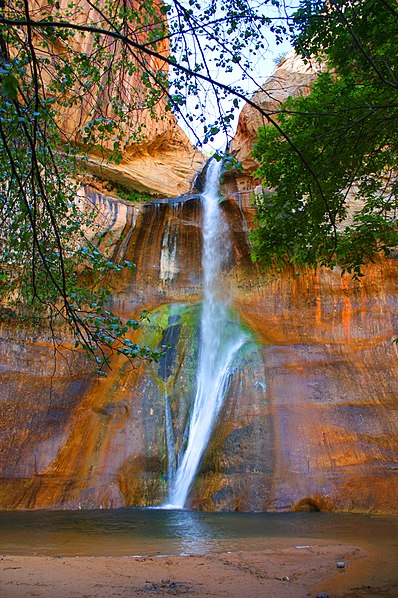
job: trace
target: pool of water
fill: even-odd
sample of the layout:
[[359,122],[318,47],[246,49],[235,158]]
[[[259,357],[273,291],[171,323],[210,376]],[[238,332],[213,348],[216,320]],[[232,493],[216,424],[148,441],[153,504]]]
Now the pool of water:
[[262,513],[208,513],[177,510],[134,509],[69,511],[0,512],[0,553],[11,555],[114,556],[142,556],[173,555],[246,550],[261,550],[283,545],[299,546],[314,545],[318,542],[338,542],[364,546],[374,545],[394,559],[398,556],[398,517],[371,516],[351,514],[303,513],[270,514]]

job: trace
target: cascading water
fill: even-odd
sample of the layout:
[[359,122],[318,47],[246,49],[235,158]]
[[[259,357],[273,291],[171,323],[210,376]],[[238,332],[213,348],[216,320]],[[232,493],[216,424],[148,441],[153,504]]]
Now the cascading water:
[[228,306],[228,298],[220,283],[223,266],[230,252],[230,244],[228,228],[223,218],[219,203],[218,187],[221,163],[213,159],[208,166],[202,201],[204,213],[202,262],[203,272],[203,296],[200,329],[200,342],[196,386],[196,393],[189,425],[188,437],[185,450],[181,456],[176,470],[172,477],[169,494],[170,502],[169,507],[183,508],[197,471],[225,396],[233,370],[235,359],[240,349],[247,339],[246,335],[240,330],[236,333],[236,326],[231,327]]

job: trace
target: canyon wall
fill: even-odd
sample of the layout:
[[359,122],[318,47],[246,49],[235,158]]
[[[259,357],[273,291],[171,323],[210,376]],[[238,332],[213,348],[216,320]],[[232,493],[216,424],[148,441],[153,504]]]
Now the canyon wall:
[[[232,200],[222,203],[231,230],[232,250],[224,283],[232,288],[231,325],[245,327],[250,339],[232,373],[225,402],[190,496],[190,505],[196,509],[357,511],[379,513],[398,513],[398,483],[396,457],[398,446],[398,366],[396,345],[398,306],[397,260],[393,256],[369,266],[361,285],[336,271],[312,270],[263,275],[250,263],[247,224],[252,218],[251,209],[242,209]],[[56,352],[43,334],[3,326],[0,347],[1,362],[0,509],[48,508],[76,509],[161,504],[168,496],[165,396],[169,397],[177,446],[184,442],[181,433],[193,400],[198,343],[201,283],[201,206],[197,197],[134,207],[96,195],[108,223],[117,226],[119,240],[113,247],[114,255],[137,263],[137,270],[115,279],[111,302],[114,311],[126,317],[137,317],[144,308],[152,311],[136,338],[154,348],[168,343],[171,349],[159,363],[130,363],[121,357],[113,357],[107,377],[95,377],[90,362],[66,344]]]
[[[230,374],[227,395],[188,501],[194,509],[356,511],[378,513],[398,513],[397,451],[398,447],[398,367],[396,338],[398,334],[398,263],[396,254],[370,265],[361,283],[326,269],[263,273],[251,262],[249,232],[255,214],[238,192],[222,203],[231,236],[231,255],[222,281],[232,295],[229,327],[244,327],[248,340]],[[47,334],[10,320],[0,331],[0,509],[67,509],[157,505],[168,500],[168,451],[166,433],[166,399],[167,395],[177,451],[185,444],[183,430],[193,404],[198,347],[202,270],[202,211],[199,197],[194,195],[133,205],[113,199],[90,187],[81,188],[80,199],[97,212],[98,233],[108,230],[108,255],[115,260],[126,259],[136,264],[136,271],[122,271],[112,282],[111,309],[125,318],[138,318],[143,310],[151,311],[133,339],[154,348],[168,344],[169,349],[159,363],[131,362],[120,356],[113,356],[106,378],[95,375],[93,363],[66,341],[56,351]],[[290,55],[261,93],[264,103],[281,102],[287,95],[304,92],[317,74]],[[243,110],[233,150],[246,169],[234,182],[234,189],[251,196],[253,163],[248,153],[259,123],[248,107]],[[163,156],[170,150],[168,131],[164,132]],[[170,151],[170,158],[176,170],[181,167],[178,156]],[[153,177],[151,162],[147,161],[142,176]],[[142,185],[154,189],[151,181]]]
[[[166,96],[162,93],[150,107],[148,97],[153,90],[154,84],[149,75],[150,84],[146,85],[142,77],[144,69],[155,74],[162,72],[167,75],[168,65],[159,57],[149,55],[141,56],[137,51],[129,53],[119,40],[103,36],[102,47],[108,47],[108,55],[100,60],[101,78],[88,89],[76,84],[64,88],[64,99],[74,100],[68,106],[58,103],[58,124],[65,139],[82,148],[85,157],[85,171],[102,179],[139,191],[164,197],[171,197],[188,192],[193,178],[204,162],[202,154],[194,147],[178,124],[175,115],[166,109]],[[33,19],[71,20],[74,24],[95,26],[106,30],[110,28],[106,18],[112,7],[100,2],[94,6],[85,0],[75,1],[72,15],[68,0],[62,0],[50,4],[43,0],[29,0],[30,14]],[[83,141],[84,129],[92,119],[101,117],[105,122],[118,120],[110,100],[117,95],[126,107],[131,103],[132,107],[123,126],[123,138],[120,142],[122,160],[117,163],[107,158],[115,140],[116,132],[101,142],[101,147],[85,148]],[[73,66],[76,52],[90,57],[90,62],[96,65],[94,38],[92,34],[75,30],[73,38],[64,43],[59,35],[51,49],[54,63],[61,56]],[[133,41],[139,43],[148,42],[147,32],[155,28],[154,24],[141,22],[131,26],[128,34]],[[162,56],[169,53],[168,40],[151,47]],[[43,80],[47,84],[51,81],[53,68],[50,64],[42,69]],[[35,42],[38,56],[47,57],[47,50],[43,52],[40,35],[36,34]],[[140,4],[135,0],[128,0],[126,6],[133,10],[140,9]],[[116,71],[111,69],[124,60],[125,64]]]
[[[289,98],[308,94],[312,83],[317,77],[320,71],[325,68],[324,64],[313,61],[304,62],[292,49],[277,67],[271,76],[267,78],[263,86],[253,94],[251,99],[274,119],[283,102]],[[240,114],[236,133],[231,143],[230,152],[239,161],[243,168],[240,172],[233,172],[228,182],[228,187],[234,191],[242,192],[253,189],[259,182],[252,176],[258,165],[251,154],[257,135],[258,128],[267,124],[265,117],[249,104],[245,104]]]

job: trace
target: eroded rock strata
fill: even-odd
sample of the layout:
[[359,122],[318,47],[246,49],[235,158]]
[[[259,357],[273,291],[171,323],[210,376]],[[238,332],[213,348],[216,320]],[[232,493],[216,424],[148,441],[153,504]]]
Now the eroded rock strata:
[[[304,62],[301,57],[291,50],[274,71],[271,76],[267,78],[263,86],[253,94],[252,100],[274,119],[277,119],[277,112],[283,103],[290,97],[295,97],[308,94],[311,88],[311,84],[316,78],[325,65],[312,61]],[[230,152],[242,165],[243,170],[233,173],[233,177],[229,177],[229,186],[235,191],[242,192],[253,189],[258,183],[253,175],[258,166],[251,154],[257,135],[258,128],[268,123],[262,114],[250,105],[246,103],[240,114],[236,133],[230,147]]]
[[[239,192],[222,204],[231,232],[231,255],[223,283],[231,289],[230,327],[244,327],[249,339],[231,373],[227,395],[190,496],[190,505],[196,509],[366,511],[377,513],[398,513],[397,453],[398,449],[397,345],[393,342],[398,335],[397,260],[392,257],[370,266],[361,285],[336,271],[318,270],[261,274],[251,261],[248,233],[254,218],[249,202],[255,165],[249,154],[259,122],[247,106],[243,111],[233,149],[246,169],[231,186]],[[202,271],[201,260],[201,207],[198,195],[134,205],[106,196],[87,185],[79,191],[79,201],[97,215],[91,235],[104,236],[107,255],[116,260],[126,259],[136,264],[135,273],[123,271],[114,282],[110,307],[125,318],[138,317],[143,309],[152,311],[136,338],[153,347],[168,343],[171,348],[159,364],[132,363],[114,356],[106,379],[94,376],[92,364],[65,342],[57,353],[46,335],[11,321],[0,329],[0,509],[52,508],[73,509],[159,504],[168,499],[168,465],[185,443],[184,430],[193,401],[198,343]],[[186,190],[186,173],[196,156],[185,161],[178,153],[178,135],[172,143],[174,124],[161,121],[145,147],[127,149],[120,169],[110,165],[105,176],[125,185],[135,176],[133,187],[175,196]],[[263,104],[272,110],[289,95],[306,92],[317,73],[291,54],[260,93]],[[167,447],[166,396],[175,439],[174,457]],[[91,157],[95,172],[97,157]]]
[[[194,147],[178,124],[174,114],[166,109],[166,97],[159,97],[152,108],[148,107],[147,96],[150,92],[142,78],[143,70],[140,62],[135,63],[131,54],[128,58],[131,68],[112,73],[112,66],[122,59],[123,45],[118,41],[110,40],[108,63],[100,65],[105,73],[99,83],[91,85],[89,92],[83,94],[76,86],[65,90],[65,99],[73,100],[68,107],[60,103],[57,108],[58,124],[64,139],[81,148],[84,155],[84,171],[107,181],[111,181],[125,187],[155,195],[171,197],[190,191],[191,180],[204,163],[203,155]],[[101,141],[101,146],[86,148],[83,137],[84,129],[92,119],[100,116],[105,120],[117,119],[109,99],[120,95],[126,106],[131,102],[133,106],[123,127],[124,136],[120,141],[121,160],[117,163],[108,159],[115,140],[116,131],[109,138]],[[99,28],[106,26],[101,12],[109,10],[101,0],[95,6],[85,0],[79,0],[74,4],[73,21],[77,24],[96,24]],[[72,42],[70,38],[66,46],[58,36],[52,49],[55,55],[63,54],[73,60],[70,50],[91,56],[94,48],[94,36],[75,31]],[[68,0],[60,0],[55,3],[49,3],[44,0],[29,0],[29,8],[32,17],[39,20],[45,18],[59,19],[59,15],[68,15],[70,11]],[[146,70],[168,74],[167,64],[159,57],[146,57]],[[160,56],[168,54],[169,50],[167,38],[155,48]],[[52,76],[51,65],[42,71],[44,83],[48,84]],[[132,10],[141,10],[137,0],[127,0],[126,7]],[[134,39],[139,42],[146,40],[145,34],[134,32]],[[36,39],[38,56],[43,51],[40,40]],[[160,14],[160,3],[154,2],[154,14],[157,6]]]
[[[229,391],[191,494],[190,504],[195,508],[253,510],[317,509],[335,511],[398,512],[398,482],[396,457],[398,448],[397,348],[393,341],[397,334],[397,260],[391,257],[369,267],[361,285],[338,273],[321,269],[262,276],[251,263],[245,230],[252,217],[251,211],[231,201],[223,203],[232,235],[232,252],[224,283],[234,288],[230,322],[246,328],[251,339],[230,377]],[[167,457],[164,396],[169,398],[177,447],[183,442],[182,432],[193,397],[201,284],[201,209],[197,196],[185,200],[154,202],[138,208],[104,198],[108,222],[113,222],[118,232],[113,254],[137,262],[137,271],[118,278],[112,296],[112,309],[127,317],[138,316],[144,308],[153,311],[138,340],[152,346],[170,342],[172,349],[160,364],[137,363],[133,365],[116,356],[106,379],[93,376],[92,367],[80,354],[66,348],[55,356],[50,342],[41,335],[3,326],[1,344],[0,401],[0,509],[49,508],[74,509],[158,504],[167,499]]]

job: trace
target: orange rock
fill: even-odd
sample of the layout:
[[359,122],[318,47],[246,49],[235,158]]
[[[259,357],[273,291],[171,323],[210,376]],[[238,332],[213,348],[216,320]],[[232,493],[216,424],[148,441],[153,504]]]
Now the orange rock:
[[[179,126],[173,113],[165,110],[166,100],[163,96],[154,106],[154,114],[147,108],[135,108],[129,116],[128,122],[123,125],[125,139],[138,134],[143,138],[137,142],[121,142],[122,160],[118,165],[107,160],[107,154],[113,147],[113,139],[103,142],[100,150],[92,150],[85,165],[88,171],[104,180],[111,181],[130,188],[156,195],[172,197],[188,192],[195,174],[203,165],[204,157],[191,143],[185,133]],[[71,107],[58,106],[58,123],[64,138],[78,145],[82,145],[82,131],[91,119],[100,115],[111,120],[117,118],[109,101],[118,91],[127,104],[132,101],[144,105],[147,91],[141,79],[143,69],[139,68],[129,73],[124,71],[84,93],[80,88],[65,90],[65,96],[74,94],[76,100]],[[103,28],[103,21],[98,11],[85,0],[80,0],[74,5],[73,22],[77,24],[93,23]],[[52,13],[69,14],[68,0],[61,0],[56,3],[50,4],[44,0],[30,0],[31,16],[37,19]],[[93,51],[93,36],[76,31],[72,44],[72,50],[89,54]],[[146,56],[148,70],[168,72],[168,65],[159,58]],[[112,47],[110,48],[109,67],[121,58],[122,47],[120,41],[110,40]],[[54,54],[68,54],[68,50],[58,38],[53,48]],[[167,55],[169,47],[166,39],[156,50],[161,54]],[[44,71],[43,75],[45,83],[51,79],[51,71]],[[127,5],[140,8],[140,4],[135,0],[128,0]],[[135,38],[139,43],[140,37],[147,41],[142,32],[135,32]],[[101,11],[101,1],[97,7]],[[40,55],[40,44],[37,51]]]
[[[249,214],[232,201],[223,204],[230,223],[233,249],[225,279],[234,288],[233,307],[258,340],[255,359],[244,360],[231,381],[225,403],[191,495],[191,504],[194,508],[252,510],[320,510],[398,513],[397,453],[398,449],[398,372],[397,349],[393,341],[397,334],[397,260],[383,258],[368,267],[362,284],[340,277],[340,272],[325,270],[261,274],[251,263],[242,218]],[[1,360],[0,463],[0,508],[98,508],[161,503],[167,494],[164,399],[165,384],[173,391],[173,400],[181,402],[180,419],[187,413],[193,364],[186,360],[194,349],[195,337],[186,339],[175,352],[168,377],[162,378],[156,364],[130,364],[121,357],[113,357],[107,379],[96,379],[83,355],[65,347],[55,358],[51,343],[40,334],[3,325],[0,347]],[[138,264],[136,273],[123,273],[115,282],[111,308],[126,318],[137,316],[143,308],[153,309],[172,303],[194,304],[201,299],[201,210],[197,199],[176,204],[156,202],[141,207],[133,219],[127,207],[125,228],[120,211],[121,238],[113,251]],[[160,328],[152,321],[152,342],[160,342],[168,319]],[[174,383],[181,379],[180,396]]]

